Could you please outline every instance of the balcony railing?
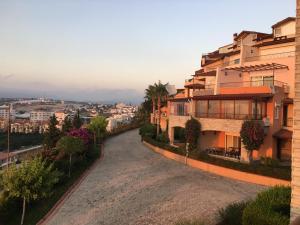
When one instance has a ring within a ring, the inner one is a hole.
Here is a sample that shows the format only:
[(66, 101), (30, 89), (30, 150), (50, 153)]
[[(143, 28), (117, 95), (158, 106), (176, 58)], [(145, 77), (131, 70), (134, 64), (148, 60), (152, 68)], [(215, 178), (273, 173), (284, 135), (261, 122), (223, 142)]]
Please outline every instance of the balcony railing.
[(263, 116), (258, 114), (258, 115), (241, 114), (229, 113), (204, 113), (196, 112), (196, 114), (195, 116), (199, 118), (208, 118), (223, 119), (227, 119), (244, 120), (262, 120)]
[(274, 80), (254, 80), (256, 81), (252, 81), (236, 82), (232, 82), (220, 83), (220, 87), (223, 88), (231, 88), (248, 87), (260, 87), (264, 86), (269, 87), (275, 87), (273, 86), (285, 88), (288, 86), (286, 83), (280, 81)]
[(205, 85), (205, 88), (203, 89), (196, 90), (193, 92), (193, 96), (201, 96), (210, 95), (214, 95), (215, 84), (211, 84), (209, 85)]
[(268, 60), (279, 58), (283, 58), (294, 57), (295, 55), (295, 51), (289, 51), (291, 52), (286, 52), (271, 54), (262, 55), (250, 57), (246, 57), (245, 60), (247, 62), (259, 61)]
[(205, 81), (196, 79), (186, 79), (185, 82), (185, 86), (192, 85), (197, 84), (195, 85), (199, 84), (205, 86)]

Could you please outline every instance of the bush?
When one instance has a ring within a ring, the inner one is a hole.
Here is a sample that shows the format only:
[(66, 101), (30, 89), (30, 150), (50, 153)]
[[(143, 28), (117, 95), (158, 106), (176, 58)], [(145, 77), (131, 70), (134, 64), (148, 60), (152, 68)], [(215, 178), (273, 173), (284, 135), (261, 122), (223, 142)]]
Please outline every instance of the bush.
[(273, 159), (269, 157), (261, 157), (260, 161), (261, 163), (261, 164), (272, 167), (278, 167), (279, 165), (279, 161), (275, 159)]
[(264, 136), (265, 136), (264, 132), (264, 128), (262, 122), (260, 121), (253, 120), (243, 121), (242, 127), (240, 133), (240, 137), (241, 135), (242, 142), (245, 146), (245, 148), (249, 151), (258, 150), (261, 145), (264, 141)]
[(160, 134), (156, 137), (157, 142), (158, 141), (164, 143), (169, 143), (170, 142), (167, 132), (164, 132)]
[(219, 217), (220, 223), (219, 221), (218, 225), (242, 225), (242, 218), (243, 212), (245, 208), (249, 203), (250, 202), (246, 202), (242, 201), (244, 202), (239, 202), (230, 204), (225, 208), (219, 210), (218, 215), (219, 213)]
[(255, 200), (248, 205), (245, 209), (243, 213), (242, 222), (243, 220), (243, 225), (288, 225), (289, 223), (290, 208), (291, 194), (291, 189), (288, 187), (281, 187), (277, 186), (266, 191), (260, 193)]
[(199, 121), (193, 118), (192, 118), (186, 122), (185, 127), (185, 137), (186, 141), (189, 145), (189, 150), (192, 150), (197, 148), (198, 140), (200, 133), (201, 129), (201, 125), (200, 125)]
[(148, 136), (147, 137), (155, 138), (156, 136), (156, 126), (152, 124), (148, 123), (145, 124), (140, 128), (139, 133), (142, 137)]

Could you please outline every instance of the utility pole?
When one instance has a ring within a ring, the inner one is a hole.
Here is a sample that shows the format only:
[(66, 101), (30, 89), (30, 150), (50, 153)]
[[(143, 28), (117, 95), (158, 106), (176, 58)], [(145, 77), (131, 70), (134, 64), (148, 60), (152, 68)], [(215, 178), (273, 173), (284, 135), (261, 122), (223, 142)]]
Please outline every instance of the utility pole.
[(8, 122), (7, 137), (7, 170), (9, 166), (9, 161), (10, 145), (10, 124), (11, 120), (10, 122), (11, 112), (11, 106), (9, 103), (8, 108)]

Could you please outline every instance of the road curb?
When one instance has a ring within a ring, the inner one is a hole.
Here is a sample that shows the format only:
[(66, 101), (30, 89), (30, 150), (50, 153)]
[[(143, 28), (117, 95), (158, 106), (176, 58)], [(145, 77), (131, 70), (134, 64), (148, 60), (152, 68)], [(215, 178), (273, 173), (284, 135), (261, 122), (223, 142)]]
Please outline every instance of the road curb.
[(71, 194), (75, 192), (79, 186), (83, 181), (90, 173), (96, 166), (99, 162), (103, 160), (104, 156), (104, 144), (102, 144), (101, 147), (101, 154), (99, 158), (85, 171), (83, 173), (69, 188), (54, 205), (48, 212), (36, 225), (45, 225), (52, 218), (65, 202), (71, 195)]

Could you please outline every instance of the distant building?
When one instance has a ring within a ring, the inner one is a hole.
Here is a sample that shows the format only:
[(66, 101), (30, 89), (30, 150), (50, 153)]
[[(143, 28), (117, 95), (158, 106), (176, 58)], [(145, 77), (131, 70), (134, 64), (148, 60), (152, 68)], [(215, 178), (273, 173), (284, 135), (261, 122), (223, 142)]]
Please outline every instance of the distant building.
[(43, 111), (31, 111), (30, 114), (30, 121), (33, 122), (39, 122), (48, 121), (50, 118), (54, 113), (55, 112)]
[[(9, 116), (9, 106), (3, 105), (4, 106), (0, 106), (0, 119), (7, 120), (8, 120)], [(13, 119), (15, 114), (15, 111), (11, 108), (10, 112), (11, 116), (11, 119)]]

